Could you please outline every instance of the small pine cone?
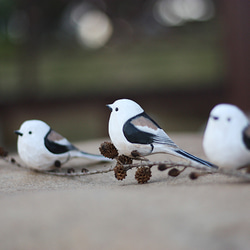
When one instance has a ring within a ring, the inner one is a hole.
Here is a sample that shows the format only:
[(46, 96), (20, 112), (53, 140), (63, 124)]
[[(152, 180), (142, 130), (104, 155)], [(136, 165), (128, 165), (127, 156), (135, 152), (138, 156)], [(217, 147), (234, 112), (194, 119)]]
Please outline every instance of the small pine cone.
[(164, 164), (159, 164), (158, 167), (159, 172), (160, 171), (163, 171), (169, 168)]
[(0, 156), (2, 157), (6, 157), (8, 154), (8, 152), (3, 149), (5, 148), (1, 147), (0, 148)]
[(139, 167), (136, 172), (135, 174), (135, 178), (138, 182), (140, 184), (146, 183), (150, 178), (152, 176), (151, 172), (151, 168), (147, 167)]
[(100, 145), (99, 149), (102, 155), (108, 158), (114, 159), (114, 158), (118, 156), (118, 151), (114, 145), (110, 142), (105, 142)]
[(133, 150), (131, 153), (131, 155), (135, 158), (140, 157), (141, 156), (137, 150)]
[(127, 175), (127, 171), (124, 169), (123, 165), (122, 165), (119, 163), (117, 163), (116, 167), (114, 169), (115, 178), (119, 180), (121, 180), (125, 179)]
[(75, 173), (75, 172), (74, 168), (68, 168), (67, 171), (68, 174)]
[(169, 176), (176, 177), (180, 174), (180, 171), (176, 168), (172, 168), (168, 173)]
[(192, 180), (194, 180), (198, 178), (199, 177), (198, 173), (194, 172), (192, 172), (189, 174), (189, 178)]
[(54, 163), (54, 165), (56, 168), (60, 168), (61, 166), (61, 162), (58, 160), (57, 159)]
[(133, 160), (129, 157), (125, 155), (119, 155), (118, 159), (117, 160), (123, 164), (125, 165), (128, 164), (132, 164)]
[(246, 169), (246, 173), (249, 174), (250, 172), (250, 167), (249, 165)]

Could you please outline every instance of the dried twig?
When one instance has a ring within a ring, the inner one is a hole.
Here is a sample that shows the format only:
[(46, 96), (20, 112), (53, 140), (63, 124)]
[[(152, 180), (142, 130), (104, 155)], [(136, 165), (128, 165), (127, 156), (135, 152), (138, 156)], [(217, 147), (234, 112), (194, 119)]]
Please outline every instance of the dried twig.
[[(127, 164), (123, 165), (124, 170), (127, 171), (134, 168), (145, 167), (150, 167), (162, 165), (165, 165), (167, 170), (168, 169), (178, 167), (182, 167), (184, 168), (178, 172), (182, 173), (185, 169), (189, 167), (194, 168), (198, 170), (203, 170), (204, 172), (204, 168), (202, 165), (201, 167), (197, 164), (193, 164), (193, 166), (191, 162), (187, 163), (183, 162), (161, 161), (147, 161), (143, 162), (141, 161), (137, 163)], [(70, 172), (72, 173), (64, 172), (57, 172), (45, 170), (35, 170), (36, 172), (53, 175), (62, 176), (81, 176), (98, 174), (102, 174), (114, 171), (115, 167), (110, 167), (109, 169), (101, 170), (96, 170), (85, 172)], [(211, 172), (211, 169), (206, 169), (208, 174), (209, 173)]]
[(231, 169), (227, 169), (221, 168), (222, 169), (218, 169), (217, 172), (218, 173), (223, 175), (227, 175), (228, 176), (241, 178), (247, 181), (250, 181), (250, 174), (248, 173), (244, 173), (238, 170)]
[(82, 172), (72, 172), (74, 171), (70, 172), (71, 171), (67, 172), (57, 172), (45, 170), (43, 170), (31, 169), (34, 170), (36, 172), (46, 174), (58, 176), (68, 176), (72, 177), (77, 176), (82, 176), (98, 174), (102, 174), (107, 173), (113, 171), (114, 168), (112, 167), (109, 168), (104, 170), (97, 170)]
[(18, 162), (16, 160), (14, 157), (9, 157), (8, 155), (4, 156), (0, 155), (0, 159), (1, 159), (6, 162), (8, 163), (12, 163), (11, 164), (16, 166), (19, 167), (29, 169), (29, 167), (24, 166)]
[[(192, 168), (197, 170), (200, 172), (193, 172), (188, 176), (192, 179), (196, 179), (201, 176), (209, 174), (216, 174), (214, 173), (225, 175), (227, 176), (240, 178), (250, 182), (250, 173), (244, 173), (238, 170), (221, 168), (219, 169), (210, 168), (203, 165), (190, 162), (184, 162), (162, 161), (151, 161), (140, 159), (140, 161), (136, 163), (132, 163), (132, 159), (131, 162), (128, 157), (122, 156), (117, 156), (116, 152), (110, 152), (110, 155), (117, 160), (117, 164), (120, 164), (123, 168), (125, 172), (131, 169), (135, 168), (139, 168), (143, 167), (150, 168), (154, 166), (158, 166), (158, 169), (162, 171), (169, 169), (173, 172), (169, 172), (169, 176), (170, 175), (174, 177), (177, 176), (187, 168)], [(34, 169), (23, 165), (16, 161), (15, 157), (10, 157), (7, 152), (0, 146), (0, 158), (6, 162), (21, 168), (25, 168), (40, 173), (58, 176), (67, 176), (71, 177), (78, 176), (82, 176), (98, 174), (103, 174), (111, 172), (116, 170), (116, 165), (115, 167), (111, 167), (107, 169), (101, 170), (94, 170), (90, 171), (87, 169), (82, 169), (82, 172), (75, 172), (75, 168), (69, 168), (64, 172)], [(176, 167), (183, 167), (183, 169), (181, 170), (176, 169)], [(119, 179), (124, 179), (126, 176), (125, 177)], [(147, 178), (149, 179), (151, 175)]]

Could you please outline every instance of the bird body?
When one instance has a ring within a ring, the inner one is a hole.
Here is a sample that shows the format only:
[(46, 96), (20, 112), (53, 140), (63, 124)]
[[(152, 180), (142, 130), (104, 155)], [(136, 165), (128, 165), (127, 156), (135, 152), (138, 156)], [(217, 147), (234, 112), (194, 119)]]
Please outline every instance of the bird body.
[(28, 167), (39, 169), (49, 169), (54, 168), (56, 162), (60, 165), (66, 163), (69, 159), (79, 157), (101, 161), (108, 161), (110, 160), (100, 155), (91, 154), (80, 150), (77, 148), (61, 135), (55, 131), (51, 129), (49, 125), (42, 121), (38, 120), (29, 120), (24, 122), (21, 126), (19, 130), (15, 131), (16, 134), (18, 134), (18, 140), (17, 144), (18, 152), (19, 156)]
[(207, 156), (209, 160), (220, 167), (224, 167), (237, 168), (245, 165), (250, 164), (250, 128), (249, 121), (245, 114), (237, 107), (233, 105), (229, 104), (219, 104), (214, 107), (210, 113), (207, 125), (205, 131), (203, 141), (203, 145), (204, 151)]
[(111, 104), (107, 106), (112, 110), (109, 121), (109, 135), (111, 140), (120, 153), (129, 156), (133, 156), (133, 152), (136, 151), (141, 156), (146, 156), (152, 154), (160, 153), (164, 153), (173, 155), (193, 161), (197, 163), (212, 167), (213, 165), (197, 157), (190, 154), (183, 150), (178, 147), (158, 124), (144, 112), (144, 110), (135, 102), (131, 100), (127, 99), (120, 99)]

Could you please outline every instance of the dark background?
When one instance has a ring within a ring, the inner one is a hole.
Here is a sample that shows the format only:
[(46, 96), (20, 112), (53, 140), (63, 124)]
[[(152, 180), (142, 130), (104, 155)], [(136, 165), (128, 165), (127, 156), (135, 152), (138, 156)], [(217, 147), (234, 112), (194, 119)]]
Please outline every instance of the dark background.
[(123, 1), (107, 0), (79, 1), (65, 0), (0, 0), (0, 144), (15, 150), (16, 137), (13, 133), (25, 119), (41, 119), (72, 141), (76, 141), (108, 136), (107, 127), (109, 111), (104, 105), (120, 98), (131, 98), (138, 102), (166, 131), (202, 131), (206, 123), (209, 113), (213, 106), (221, 102), (229, 102), (237, 105), (246, 112), (250, 112), (250, 102), (249, 43), (250, 5), (248, 0), (130, 0)]

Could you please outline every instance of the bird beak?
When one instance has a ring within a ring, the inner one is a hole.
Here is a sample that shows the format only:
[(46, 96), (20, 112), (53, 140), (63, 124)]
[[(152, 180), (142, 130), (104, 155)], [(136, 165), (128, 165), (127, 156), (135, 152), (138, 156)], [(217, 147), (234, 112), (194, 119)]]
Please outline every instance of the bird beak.
[(112, 111), (112, 109), (111, 104), (107, 104), (106, 106)]
[(23, 136), (23, 133), (19, 132), (21, 131), (15, 130), (14, 133), (20, 136)]

